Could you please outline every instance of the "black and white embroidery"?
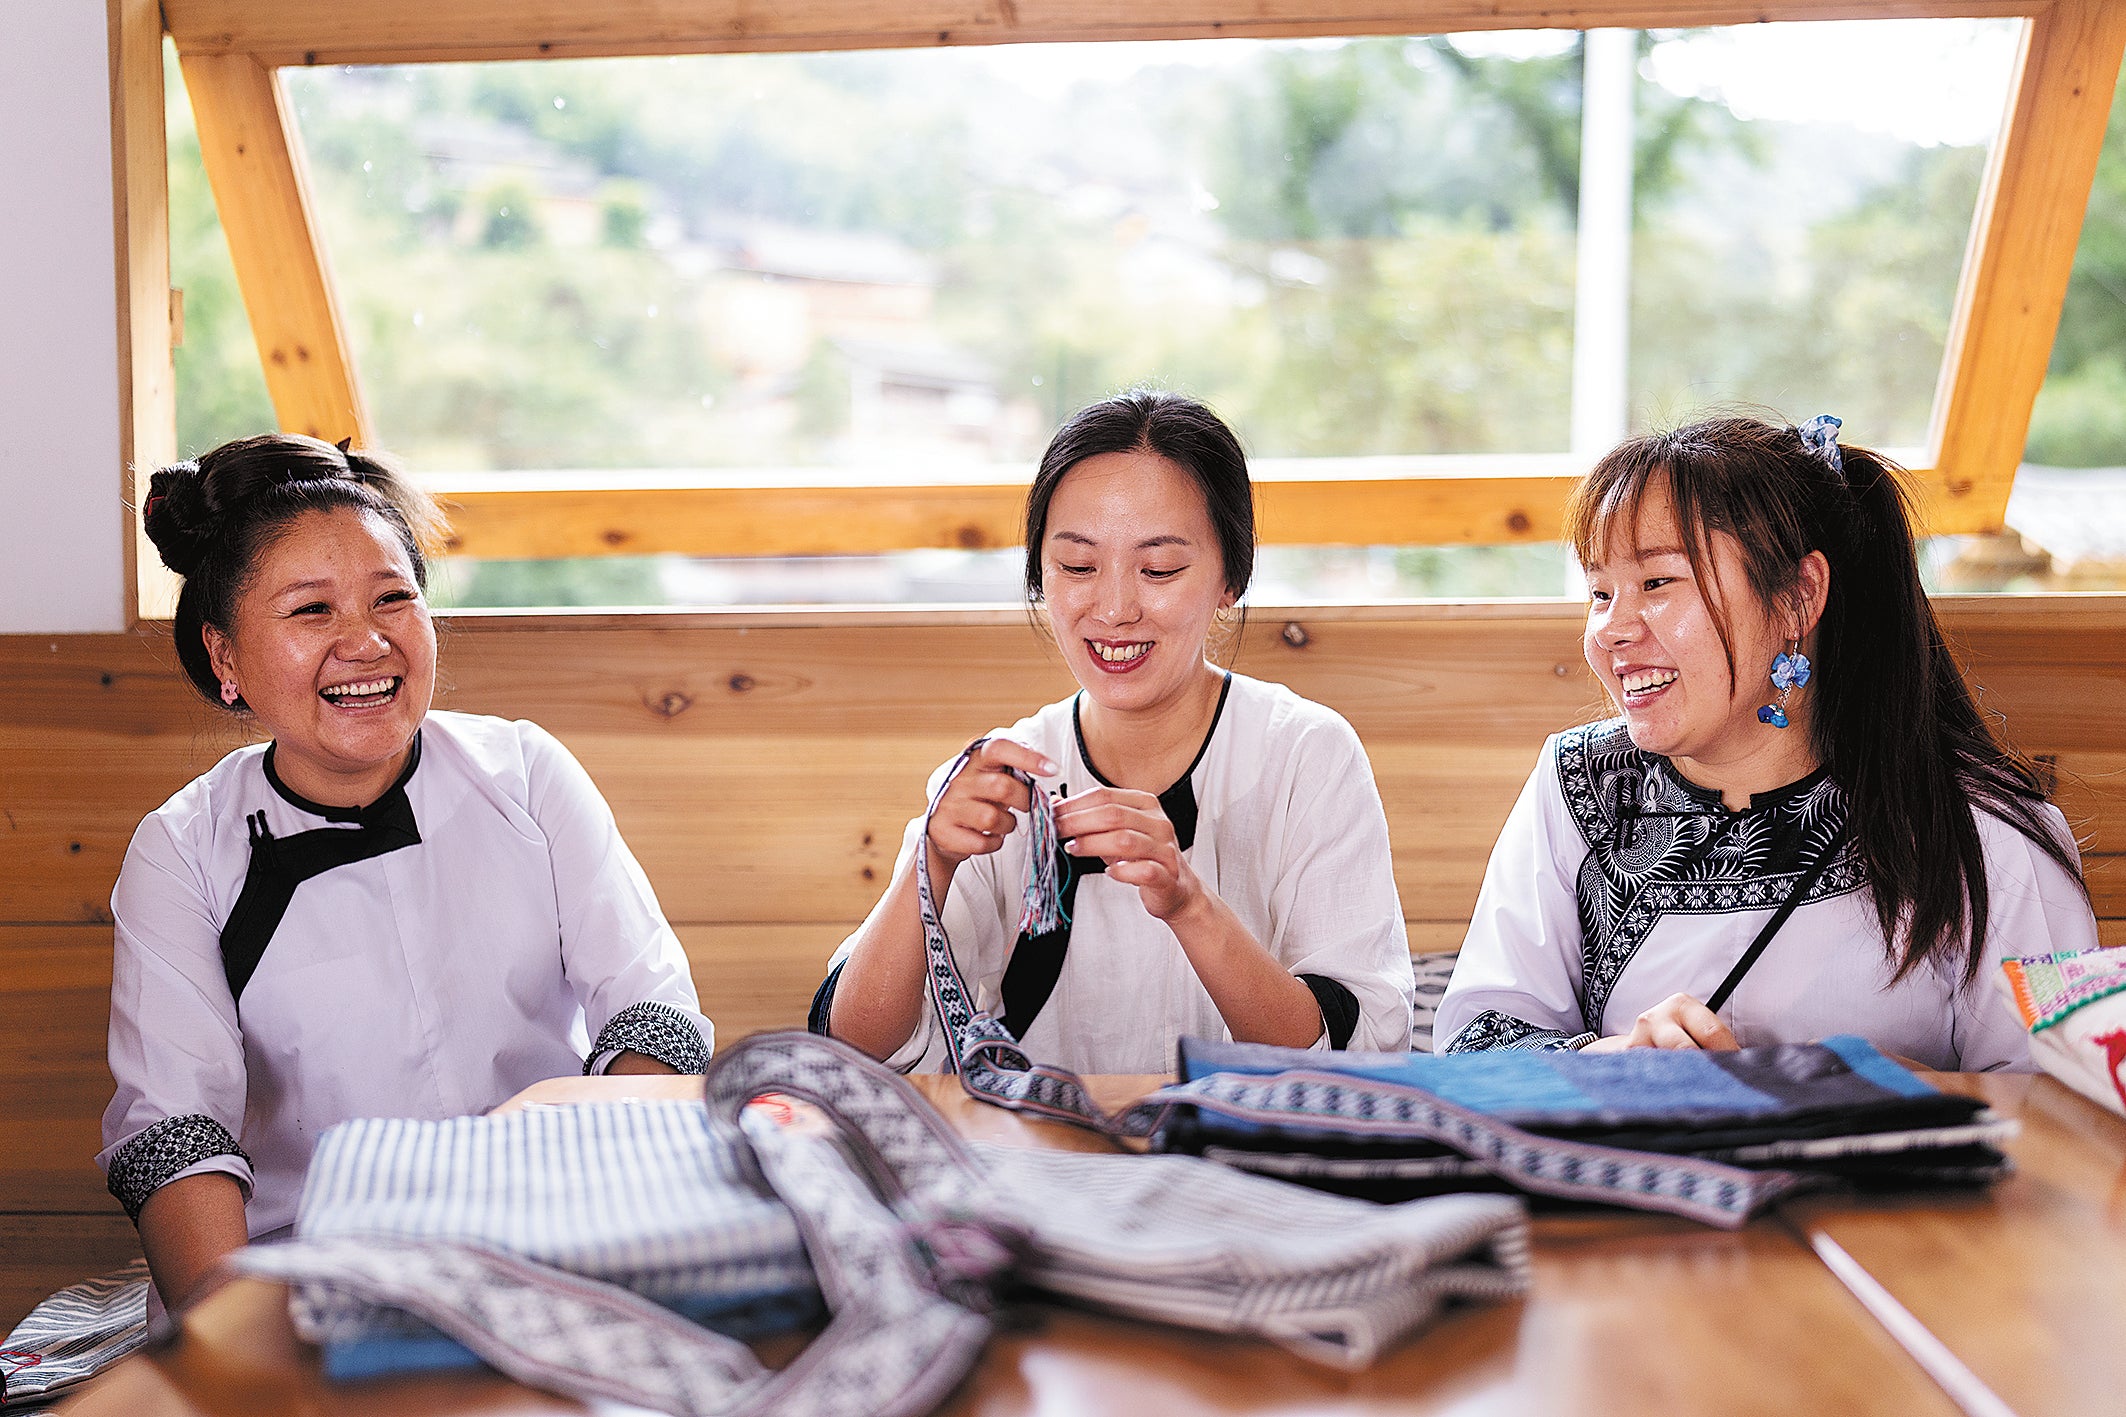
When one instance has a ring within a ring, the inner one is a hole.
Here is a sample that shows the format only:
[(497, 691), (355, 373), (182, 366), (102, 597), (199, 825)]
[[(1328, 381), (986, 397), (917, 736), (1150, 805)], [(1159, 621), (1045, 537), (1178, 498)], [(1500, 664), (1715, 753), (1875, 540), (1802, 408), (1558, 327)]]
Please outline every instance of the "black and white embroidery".
[(647, 1000), (621, 1009), (605, 1024), (591, 1050), (583, 1071), (589, 1075), (600, 1058), (622, 1051), (632, 1051), (661, 1061), (683, 1074), (700, 1074), (707, 1066), (710, 1055), (693, 1023), (680, 1011), (668, 1005)]
[(1560, 1030), (1543, 1028), (1497, 1010), (1484, 1010), (1471, 1019), (1441, 1051), (1449, 1053), (1504, 1049), (1549, 1050), (1572, 1048), (1590, 1034), (1572, 1035)]
[(180, 1172), (204, 1160), (221, 1155), (235, 1156), (249, 1165), (251, 1160), (228, 1130), (209, 1116), (195, 1114), (168, 1118), (143, 1130), (123, 1145), (113, 1156), (107, 1175), (108, 1189), (135, 1222), (147, 1198)]
[[(1597, 1031), (1618, 979), (1641, 944), (1667, 913), (1714, 914), (1777, 908), (1797, 886), (1808, 865), (1843, 832), (1848, 811), (1842, 790), (1822, 772), (1744, 813), (1728, 813), (1717, 795), (1684, 782), (1665, 759), (1635, 747), (1621, 718), (1577, 729), (1560, 736), (1557, 757), (1561, 790), (1575, 825), (1590, 848), (1575, 885), (1582, 932), (1582, 1008), (1585, 1027)], [(1865, 870), (1846, 844), (1810, 888), (1803, 906), (1866, 887)]]

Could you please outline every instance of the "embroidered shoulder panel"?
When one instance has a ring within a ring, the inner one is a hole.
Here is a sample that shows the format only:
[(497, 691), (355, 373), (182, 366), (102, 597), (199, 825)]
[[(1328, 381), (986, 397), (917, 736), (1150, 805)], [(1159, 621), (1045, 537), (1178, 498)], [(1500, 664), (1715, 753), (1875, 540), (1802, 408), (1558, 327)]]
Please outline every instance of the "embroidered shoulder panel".
[(1586, 1034), (1575, 1035), (1559, 1030), (1543, 1028), (1497, 1010), (1485, 1010), (1474, 1017), (1441, 1051), (1448, 1053), (1514, 1049), (1552, 1051), (1568, 1049)]
[(231, 1155), (250, 1165), (249, 1157), (226, 1128), (211, 1117), (197, 1114), (167, 1118), (148, 1127), (125, 1143), (113, 1156), (107, 1174), (107, 1188), (137, 1224), (143, 1203), (158, 1189), (190, 1166), (219, 1155)]
[[(1589, 850), (1576, 883), (1583, 952), (1582, 1008), (1585, 1027), (1598, 1031), (1613, 987), (1639, 946), (1666, 914), (1721, 914), (1775, 909), (1793, 891), (1811, 861), (1844, 831), (1847, 810), (1842, 790), (1826, 776), (1789, 796), (1736, 815), (1688, 790), (1664, 759), (1634, 746), (1621, 718), (1574, 729), (1560, 738), (1557, 759), (1562, 796)], [(1811, 888), (1803, 905), (1866, 888), (1866, 873), (1847, 843)]]
[(597, 1058), (621, 1051), (631, 1051), (662, 1061), (682, 1074), (699, 1074), (708, 1066), (710, 1054), (693, 1022), (677, 1008), (659, 1002), (645, 1001), (621, 1009), (607, 1022), (592, 1047), (584, 1069), (588, 1075)]

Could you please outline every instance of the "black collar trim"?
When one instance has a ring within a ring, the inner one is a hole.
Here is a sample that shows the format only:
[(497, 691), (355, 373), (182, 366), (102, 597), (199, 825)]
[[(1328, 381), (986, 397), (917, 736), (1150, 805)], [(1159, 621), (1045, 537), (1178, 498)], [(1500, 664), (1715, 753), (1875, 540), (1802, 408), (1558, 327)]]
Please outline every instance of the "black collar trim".
[(335, 823), (356, 824), (363, 822), (367, 813), (373, 812), (377, 806), (405, 788), (419, 764), (422, 751), (422, 731), (417, 729), (411, 743), (407, 761), (400, 774), (378, 799), (365, 807), (337, 807), (316, 803), (296, 793), (282, 781), (275, 766), (276, 744), (268, 743), (263, 759), (264, 775), (275, 793), (289, 804), (304, 812)]

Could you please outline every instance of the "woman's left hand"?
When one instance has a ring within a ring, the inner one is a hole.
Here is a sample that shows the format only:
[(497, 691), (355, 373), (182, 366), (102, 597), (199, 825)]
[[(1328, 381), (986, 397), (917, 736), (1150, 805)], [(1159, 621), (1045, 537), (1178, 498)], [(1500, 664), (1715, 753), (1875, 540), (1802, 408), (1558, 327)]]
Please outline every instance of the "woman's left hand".
[(1169, 922), (1205, 895), (1200, 881), (1183, 858), (1173, 824), (1165, 815), (1155, 794), (1102, 786), (1057, 803), (1055, 821), (1058, 837), (1071, 854), (1103, 859), (1110, 879), (1137, 887), (1148, 914)]

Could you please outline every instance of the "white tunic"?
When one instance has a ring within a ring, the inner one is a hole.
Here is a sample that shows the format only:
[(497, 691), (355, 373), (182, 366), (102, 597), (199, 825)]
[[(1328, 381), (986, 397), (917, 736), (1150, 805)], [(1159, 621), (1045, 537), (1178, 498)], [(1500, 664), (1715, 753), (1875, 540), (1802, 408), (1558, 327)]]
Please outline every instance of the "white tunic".
[[(1386, 821), (1369, 763), (1355, 731), (1339, 715), (1280, 686), (1236, 675), (1206, 747), (1190, 775), (1198, 810), (1196, 834), (1183, 859), (1267, 951), (1291, 973), (1323, 976), (1348, 988), (1360, 1010), (1349, 1048), (1402, 1051), (1408, 1047), (1413, 986), (1404, 919), (1394, 880)], [(1179, 1037), (1230, 1038), (1222, 1018), (1168, 926), (1145, 911), (1137, 889), (1099, 874), (1079, 879), (1067, 952), (1053, 992), (1021, 1039), (1031, 1057), (1087, 1074), (1171, 1072)], [(942, 921), (977, 1010), (1001, 1009), (1001, 983), (1013, 949), (1029, 862), (1029, 834), (1022, 820), (997, 852), (968, 859), (955, 873)], [(1101, 785), (1074, 730), (1073, 699), (1065, 699), (1000, 732), (1062, 766), (1058, 775), (1037, 779), (1037, 790), (1073, 795)], [(928, 996), (916, 1034), (886, 1061), (904, 1070), (942, 1069), (946, 1047)], [(907, 828), (896, 869), (906, 866), (923, 835), (920, 815)], [(926, 801), (935, 796), (946, 768), (931, 777)], [(845, 960), (853, 941), (842, 944), (831, 964)]]
[(420, 842), (310, 875), (297, 888), (238, 1000), (225, 973), (220, 935), (246, 885), (256, 814), (281, 841), (350, 817), (296, 798), (271, 774), (265, 745), (236, 750), (146, 818), (132, 840), (112, 899), (116, 930), (109, 1060), (118, 1087), (104, 1118), (100, 1162), (130, 1213), (157, 1187), (186, 1174), (223, 1171), (246, 1188), (248, 1230), (254, 1238), (290, 1225), (316, 1136), (335, 1122), (369, 1115), (434, 1119), (483, 1112), (534, 1082), (603, 1065), (628, 1048), (695, 1072), (707, 1063), (714, 1033), (699, 1009), (686, 958), (596, 787), (567, 749), (535, 724), (448, 712), (429, 713), (404, 790)]
[[(1716, 794), (1685, 781), (1666, 759), (1635, 749), (1619, 719), (1553, 736), (1493, 850), (1465, 945), (1438, 1014), (1435, 1035), (1447, 1051), (1506, 1046), (1563, 1046), (1578, 1034), (1628, 1034), (1638, 1015), (1677, 992), (1708, 1000), (1845, 821), (1844, 795), (1822, 772), (1730, 815)], [(1985, 962), (1972, 985), (1961, 984), (1963, 951), (1926, 963), (1897, 984), (1862, 866), (1844, 843), (1719, 1013), (1743, 1046), (1854, 1034), (1928, 1067), (1946, 1070), (2032, 1069), (2027, 1036), (1992, 984), (2002, 955), (2095, 947), (2094, 914), (2078, 882), (2007, 823), (1981, 810), (1975, 814), (1985, 861), (1990, 913)], [(2042, 811), (2059, 840), (2072, 845), (2063, 817), (2049, 804)], [(1699, 850), (1714, 831), (1722, 835), (1709, 853)]]

